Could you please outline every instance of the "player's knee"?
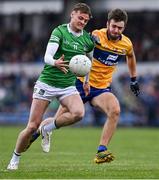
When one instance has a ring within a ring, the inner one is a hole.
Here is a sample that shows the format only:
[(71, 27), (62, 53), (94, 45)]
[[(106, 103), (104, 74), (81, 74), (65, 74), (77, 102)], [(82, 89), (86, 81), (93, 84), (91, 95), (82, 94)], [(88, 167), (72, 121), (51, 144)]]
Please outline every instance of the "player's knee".
[(27, 126), (27, 130), (29, 134), (33, 134), (36, 130), (37, 132), (37, 130), (39, 126), (39, 124), (37, 123), (32, 123)]
[(73, 118), (76, 122), (81, 120), (84, 116), (84, 110), (77, 110), (72, 113)]
[(115, 119), (119, 117), (120, 113), (120, 108), (119, 107), (115, 107), (114, 109), (113, 107), (110, 113), (110, 116)]

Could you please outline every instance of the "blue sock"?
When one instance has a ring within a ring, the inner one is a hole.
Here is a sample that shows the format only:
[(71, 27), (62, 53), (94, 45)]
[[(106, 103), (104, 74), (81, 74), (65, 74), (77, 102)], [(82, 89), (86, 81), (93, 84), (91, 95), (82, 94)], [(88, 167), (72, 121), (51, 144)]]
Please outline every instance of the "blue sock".
[(98, 152), (106, 151), (107, 149), (107, 147), (103, 145), (99, 145), (98, 150)]
[(37, 132), (37, 131), (33, 133), (31, 138), (30, 143), (34, 142), (40, 135), (40, 132)]

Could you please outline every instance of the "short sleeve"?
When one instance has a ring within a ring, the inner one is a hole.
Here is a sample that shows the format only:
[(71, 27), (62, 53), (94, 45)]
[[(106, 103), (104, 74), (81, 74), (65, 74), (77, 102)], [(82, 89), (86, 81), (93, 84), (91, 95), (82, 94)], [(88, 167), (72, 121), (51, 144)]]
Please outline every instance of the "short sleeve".
[(130, 42), (128, 48), (127, 55), (130, 56), (133, 54), (133, 45), (131, 41)]
[(94, 48), (94, 41), (92, 39), (91, 35), (89, 35), (89, 39), (90, 39), (89, 43), (89, 47), (87, 53), (91, 52)]
[(54, 42), (60, 44), (60, 41), (62, 37), (62, 34), (60, 30), (58, 29), (60, 28), (55, 28), (52, 32), (50, 37), (49, 42)]
[(91, 37), (94, 43), (99, 44), (100, 44), (100, 40), (98, 36), (100, 35), (97, 33), (100, 33), (96, 30), (95, 30), (92, 32), (92, 36)]

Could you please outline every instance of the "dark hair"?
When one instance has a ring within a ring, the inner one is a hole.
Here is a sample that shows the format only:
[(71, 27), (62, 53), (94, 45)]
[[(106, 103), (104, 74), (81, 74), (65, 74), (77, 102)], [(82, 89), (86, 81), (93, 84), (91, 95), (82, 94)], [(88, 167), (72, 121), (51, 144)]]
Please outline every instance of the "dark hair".
[(90, 7), (86, 4), (84, 3), (77, 3), (73, 8), (72, 12), (73, 11), (80, 11), (80, 12), (88, 14), (91, 19), (92, 17), (92, 15)]
[(127, 12), (123, 10), (119, 9), (113, 9), (115, 10), (111, 10), (108, 14), (108, 22), (112, 19), (113, 19), (117, 22), (122, 21), (124, 21), (125, 25), (127, 24), (128, 18)]

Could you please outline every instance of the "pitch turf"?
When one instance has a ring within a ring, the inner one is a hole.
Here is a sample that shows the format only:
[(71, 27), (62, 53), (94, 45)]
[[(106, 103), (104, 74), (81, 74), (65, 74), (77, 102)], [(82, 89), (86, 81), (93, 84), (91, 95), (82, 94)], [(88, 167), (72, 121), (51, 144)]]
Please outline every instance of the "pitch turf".
[(54, 131), (51, 152), (46, 154), (41, 151), (40, 143), (40, 139), (36, 141), (26, 153), (24, 153), (21, 159), (19, 170), (12, 172), (7, 171), (6, 167), (9, 161), (15, 144), (16, 138), (22, 127), (0, 127), (0, 178), (7, 179), (56, 179), (120, 179), (146, 179), (159, 178), (159, 129), (146, 129), (142, 128), (138, 129), (130, 128), (118, 128), (109, 147), (116, 157), (115, 161), (109, 164), (102, 164), (98, 165), (93, 163), (93, 159), (95, 155), (101, 131), (101, 128), (64, 128)]

